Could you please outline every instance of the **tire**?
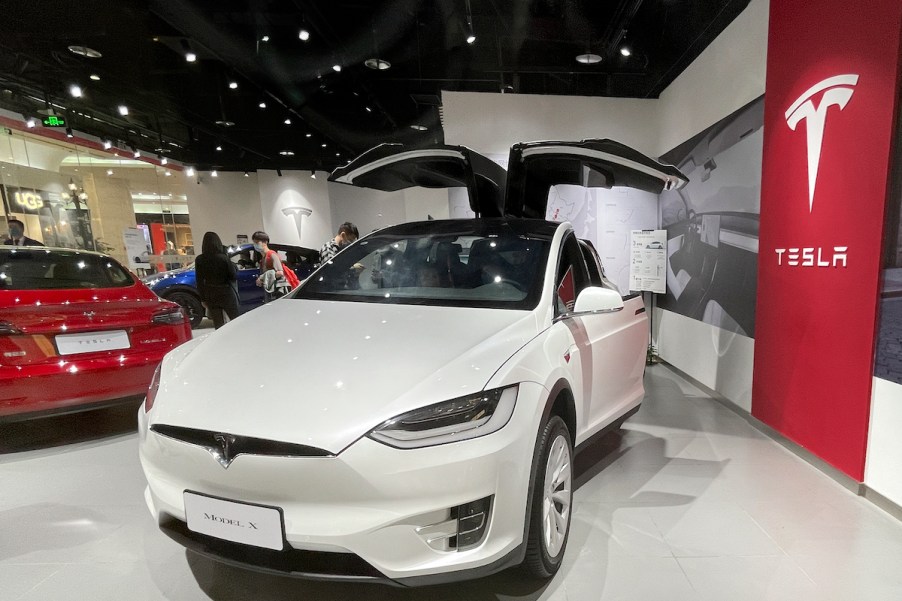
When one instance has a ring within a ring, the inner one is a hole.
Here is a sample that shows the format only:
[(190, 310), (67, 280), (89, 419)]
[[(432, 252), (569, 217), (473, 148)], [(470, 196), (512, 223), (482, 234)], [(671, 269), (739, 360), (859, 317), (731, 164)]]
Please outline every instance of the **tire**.
[(166, 300), (174, 302), (180, 305), (188, 314), (190, 320), (190, 324), (193, 329), (198, 327), (201, 323), (205, 315), (205, 310), (201, 301), (198, 297), (189, 292), (181, 291), (177, 291), (165, 296)]
[(539, 434), (534, 465), (532, 500), (526, 551), (523, 567), (533, 577), (547, 579), (554, 575), (560, 567), (565, 553), (571, 520), (573, 489), (573, 451), (571, 435), (564, 421), (554, 414), (544, 425)]

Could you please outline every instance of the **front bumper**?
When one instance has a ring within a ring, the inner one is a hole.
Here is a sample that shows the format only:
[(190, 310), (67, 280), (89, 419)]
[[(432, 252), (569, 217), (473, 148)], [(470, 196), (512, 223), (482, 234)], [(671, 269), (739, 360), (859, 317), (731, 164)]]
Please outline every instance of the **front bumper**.
[[(225, 470), (206, 449), (148, 431), (146, 414), (139, 409), (140, 458), (149, 484), (145, 494), (149, 509), (165, 531), (179, 542), (214, 557), (258, 569), (308, 577), (394, 581), (400, 584), (423, 584), (481, 576), (519, 562), (522, 555), (531, 464), (540, 417), (547, 391), (539, 384), (523, 383), (519, 389), (516, 408), (509, 423), (498, 432), (472, 440), (415, 450), (395, 449), (363, 437), (335, 457), (283, 457), (240, 455)], [(282, 553), (218, 540), (187, 530), (183, 495), (186, 490), (236, 501), (281, 508), (283, 514), (286, 549)], [(447, 548), (434, 536), (448, 520), (452, 508), (491, 496), (491, 515), (479, 545), (461, 550)]]

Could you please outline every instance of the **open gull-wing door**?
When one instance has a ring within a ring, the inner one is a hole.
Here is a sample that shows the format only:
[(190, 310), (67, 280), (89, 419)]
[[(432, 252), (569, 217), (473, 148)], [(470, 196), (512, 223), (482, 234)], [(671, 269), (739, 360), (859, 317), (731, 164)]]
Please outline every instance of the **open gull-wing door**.
[(505, 215), (520, 217), (545, 219), (549, 190), (553, 185), (566, 184), (610, 188), (614, 186), (631, 187), (654, 193), (679, 188), (688, 183), (688, 178), (673, 166), (663, 164), (623, 144), (607, 139), (592, 139), (579, 142), (550, 141), (514, 144), (511, 148), (508, 166), (507, 193), (504, 208)]
[(371, 149), (353, 160), (345, 166), (335, 169), (328, 179), (335, 182), (384, 191), (396, 191), (414, 187), (437, 188), (451, 188), (462, 187), (467, 189), (471, 208), (479, 217), (497, 217), (502, 215), (506, 177), (506, 171), (492, 160), (463, 146), (441, 145), (413, 148), (396, 143), (386, 143)]

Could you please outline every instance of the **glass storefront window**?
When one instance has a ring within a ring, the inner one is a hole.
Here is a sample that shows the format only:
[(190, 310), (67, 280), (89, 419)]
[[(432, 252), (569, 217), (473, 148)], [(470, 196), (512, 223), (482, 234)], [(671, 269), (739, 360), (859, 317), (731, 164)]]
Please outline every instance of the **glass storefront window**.
[(108, 253), (137, 272), (152, 272), (181, 266), (193, 262), (194, 244), (188, 210), (186, 178), (180, 171), (127, 157), (104, 152), (23, 132), (0, 129), (0, 230), (2, 237), (6, 234), (6, 218), (16, 218), (25, 223), (25, 235), (49, 246), (95, 250)]

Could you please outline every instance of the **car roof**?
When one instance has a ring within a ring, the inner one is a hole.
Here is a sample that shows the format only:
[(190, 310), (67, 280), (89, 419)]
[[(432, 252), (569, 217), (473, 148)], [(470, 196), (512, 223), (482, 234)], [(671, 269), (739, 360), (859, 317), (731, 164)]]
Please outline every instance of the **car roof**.
[(60, 253), (92, 255), (105, 258), (112, 258), (110, 255), (96, 251), (81, 249), (76, 249), (61, 247), (33, 246), (23, 246), (0, 245), (0, 250), (21, 251), (43, 251), (47, 253)]

